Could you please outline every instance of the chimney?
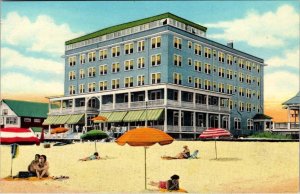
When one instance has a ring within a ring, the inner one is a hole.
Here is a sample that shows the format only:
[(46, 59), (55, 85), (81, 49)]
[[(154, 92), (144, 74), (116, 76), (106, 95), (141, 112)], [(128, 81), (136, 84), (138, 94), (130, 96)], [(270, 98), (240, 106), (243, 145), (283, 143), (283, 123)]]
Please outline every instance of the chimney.
[(232, 41), (227, 43), (227, 47), (233, 48), (233, 42)]

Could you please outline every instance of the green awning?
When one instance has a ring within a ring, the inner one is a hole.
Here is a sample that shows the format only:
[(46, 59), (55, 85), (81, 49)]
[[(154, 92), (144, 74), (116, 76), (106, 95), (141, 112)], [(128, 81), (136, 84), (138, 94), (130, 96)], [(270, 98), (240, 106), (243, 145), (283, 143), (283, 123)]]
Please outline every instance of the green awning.
[(67, 121), (66, 123), (69, 124), (76, 124), (83, 118), (84, 114), (74, 114), (76, 115), (71, 115)]
[[(113, 112), (103, 112), (101, 113), (97, 116), (102, 116), (108, 118), (106, 119), (110, 119), (109, 118), (112, 113)], [(95, 123), (103, 123), (103, 121), (96, 120), (96, 121), (93, 122)], [(107, 123), (108, 122), (109, 122), (108, 120)], [(106, 122), (106, 121), (105, 121), (105, 122)]]
[(42, 127), (29, 127), (33, 130), (32, 131), (36, 133), (37, 132), (42, 132)]
[(108, 122), (122, 122), (123, 119), (127, 113), (127, 111), (123, 112), (113, 112), (110, 116), (108, 120)]
[[(147, 116), (147, 120), (151, 120), (154, 121), (159, 119), (164, 109), (151, 109), (151, 110), (145, 110), (144, 112), (139, 119), (139, 121), (144, 121), (146, 120), (146, 116)], [(147, 115), (146, 112), (146, 111), (147, 111)]]
[(63, 124), (67, 123), (68, 119), (72, 116), (70, 115), (61, 115), (63, 116), (59, 116), (59, 118), (52, 124)]
[(47, 119), (46, 118), (42, 124), (43, 125), (50, 125), (55, 123), (55, 121), (60, 117), (58, 116), (48, 116)]
[(144, 112), (144, 110), (138, 110), (136, 111), (129, 111), (126, 115), (123, 120), (123, 122), (132, 122), (139, 121), (139, 119), (142, 115)]

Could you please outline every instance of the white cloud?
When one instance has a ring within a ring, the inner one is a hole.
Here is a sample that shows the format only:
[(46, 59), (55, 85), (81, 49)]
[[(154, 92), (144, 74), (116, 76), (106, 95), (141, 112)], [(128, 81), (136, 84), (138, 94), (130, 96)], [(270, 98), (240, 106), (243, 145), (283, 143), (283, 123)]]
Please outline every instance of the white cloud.
[(14, 50), (7, 48), (3, 48), (1, 49), (2, 57), (2, 68), (13, 68), (17, 67), (35, 72), (41, 72), (54, 73), (63, 76), (64, 72), (64, 62), (61, 63), (51, 60), (40, 58), (29, 57), (22, 54)]
[(290, 98), (294, 97), (296, 95), (299, 90), (299, 77), (295, 74), (283, 71), (279, 72), (278, 72), (267, 74), (265, 76), (264, 83), (264, 87), (265, 101), (279, 102), (282, 103)]
[(229, 40), (245, 42), (252, 46), (259, 47), (283, 46), (287, 39), (295, 38), (299, 37), (299, 14), (295, 11), (294, 7), (287, 5), (283, 5), (276, 10), (276, 12), (268, 12), (260, 14), (254, 11), (248, 12), (246, 16), (243, 18), (230, 21), (223, 21), (216, 23), (211, 23), (204, 25), (210, 28), (215, 28), (222, 29), (224, 33), (219, 33), (208, 36), (212, 38)]
[(286, 66), (292, 67), (299, 68), (299, 58), (300, 54), (299, 52), (299, 48), (295, 48), (297, 49), (288, 50), (284, 52), (284, 56), (282, 57), (280, 57), (276, 56), (266, 60), (265, 63), (269, 65), (271, 67), (288, 67)]
[(62, 55), (64, 54), (64, 43), (65, 41), (78, 36), (83, 33), (73, 33), (67, 24), (58, 24), (50, 17), (46, 15), (40, 15), (32, 22), (28, 17), (19, 15), (17, 12), (11, 12), (7, 14), (6, 18), (3, 19), (1, 27), (2, 29), (2, 41), (12, 45), (18, 46), (22, 46), (26, 47), (29, 51), (44, 52), (49, 53), (53, 55), (57, 54)]
[(21, 95), (32, 95), (36, 94), (45, 96), (49, 96), (54, 95), (63, 94), (63, 82), (52, 81), (46, 80), (38, 80), (33, 78), (33, 77), (25, 75), (18, 73), (7, 73), (9, 74), (2, 75), (1, 78), (1, 92), (6, 94)]

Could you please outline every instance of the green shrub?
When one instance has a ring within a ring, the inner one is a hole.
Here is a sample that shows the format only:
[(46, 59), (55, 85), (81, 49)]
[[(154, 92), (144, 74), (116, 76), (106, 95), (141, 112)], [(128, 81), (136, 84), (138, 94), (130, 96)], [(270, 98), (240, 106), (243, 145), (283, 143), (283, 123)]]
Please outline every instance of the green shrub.
[(248, 137), (253, 138), (262, 138), (277, 139), (292, 139), (291, 135), (275, 134), (276, 133), (266, 132), (262, 132), (254, 134)]

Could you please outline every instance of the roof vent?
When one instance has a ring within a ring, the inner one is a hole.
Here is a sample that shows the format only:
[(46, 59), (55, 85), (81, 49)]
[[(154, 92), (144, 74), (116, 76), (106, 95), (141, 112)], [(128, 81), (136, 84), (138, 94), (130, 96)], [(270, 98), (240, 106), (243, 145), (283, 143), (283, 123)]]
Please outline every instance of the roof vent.
[(233, 42), (232, 41), (227, 43), (227, 47), (233, 48)]

